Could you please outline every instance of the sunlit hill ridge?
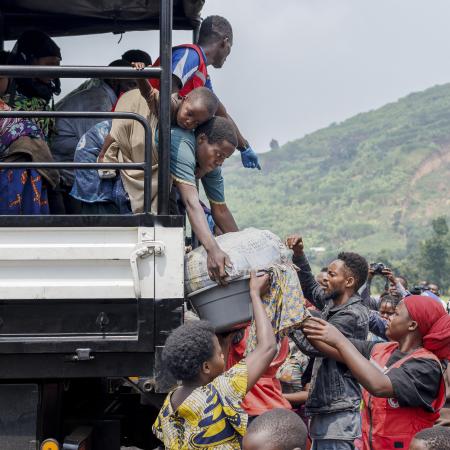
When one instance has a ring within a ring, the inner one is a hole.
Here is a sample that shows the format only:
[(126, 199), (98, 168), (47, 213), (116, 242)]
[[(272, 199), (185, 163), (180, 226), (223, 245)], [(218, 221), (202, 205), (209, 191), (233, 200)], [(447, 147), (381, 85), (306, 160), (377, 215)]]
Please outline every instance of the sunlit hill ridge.
[(309, 246), (320, 246), (334, 252), (339, 248), (354, 249), (367, 254), (376, 255), (383, 251), (394, 252), (398, 256), (405, 256), (416, 247), (420, 238), (424, 237), (432, 217), (450, 214), (450, 83), (410, 95), (376, 110), (359, 114), (341, 123), (331, 125), (261, 156), (262, 171), (258, 173), (241, 167), (239, 158), (235, 158), (225, 165), (226, 197), (240, 227), (253, 226), (270, 229), (282, 236), (294, 231), (302, 232)]

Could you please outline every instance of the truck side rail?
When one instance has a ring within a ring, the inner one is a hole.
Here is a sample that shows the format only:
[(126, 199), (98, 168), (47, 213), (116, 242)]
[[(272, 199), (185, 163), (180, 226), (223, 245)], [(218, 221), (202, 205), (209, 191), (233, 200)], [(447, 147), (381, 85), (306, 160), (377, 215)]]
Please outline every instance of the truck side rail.
[(143, 163), (91, 163), (69, 162), (0, 162), (0, 169), (5, 168), (32, 168), (41, 169), (46, 168), (63, 169), (99, 169), (104, 168), (124, 170), (144, 170), (144, 213), (151, 213), (151, 186), (152, 182), (151, 177), (152, 158), (151, 143), (151, 130), (145, 118), (138, 114), (127, 112), (91, 112), (45, 111), (0, 111), (0, 120), (2, 117), (11, 118), (28, 118), (35, 117), (58, 118), (83, 118), (114, 119), (125, 119), (136, 120), (143, 126), (145, 139), (144, 146), (145, 159)]
[[(160, 78), (160, 102), (158, 176), (158, 215), (169, 215), (169, 200), (170, 176), (169, 172), (170, 150), (170, 98), (172, 86), (172, 61), (171, 57), (173, 16), (173, 0), (160, 0), (160, 14), (159, 18), (160, 32), (160, 67), (145, 68), (139, 71), (129, 67), (69, 66), (0, 66), (0, 77), (25, 78), (84, 78), (88, 77), (133, 79), (138, 78)], [(145, 177), (144, 213), (149, 213), (151, 209), (151, 175)], [(28, 112), (23, 116), (14, 116), (15, 112), (1, 113), (0, 117), (56, 117), (47, 112)], [(100, 118), (115, 117), (120, 118), (116, 115), (111, 116), (103, 115), (93, 116), (94, 112), (83, 112), (80, 116), (74, 115), (62, 116), (58, 117), (96, 117)], [(145, 162), (144, 173), (151, 172), (151, 168), (148, 164), (151, 160), (151, 150), (145, 147)], [(69, 168), (69, 166), (61, 166), (53, 165), (47, 167), (60, 168)], [(146, 147), (149, 135), (144, 125), (146, 132)], [(142, 122), (137, 117), (126, 117)], [(114, 168), (104, 164), (102, 168)], [(83, 168), (78, 165), (72, 168)], [(95, 168), (84, 166), (85, 169)], [(27, 167), (33, 167), (30, 163)]]

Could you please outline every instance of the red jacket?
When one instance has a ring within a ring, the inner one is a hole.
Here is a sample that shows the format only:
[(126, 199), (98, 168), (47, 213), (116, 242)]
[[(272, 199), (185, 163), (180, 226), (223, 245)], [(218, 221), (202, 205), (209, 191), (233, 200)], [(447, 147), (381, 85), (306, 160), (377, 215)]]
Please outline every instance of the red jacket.
[[(182, 44), (184, 45), (177, 46), (172, 49), (173, 50), (181, 48), (190, 48), (196, 51), (199, 57), (200, 62), (197, 70), (185, 84), (180, 90), (178, 94), (180, 97), (184, 97), (191, 91), (196, 88), (205, 86), (206, 81), (208, 77), (207, 67), (206, 62), (204, 58), (203, 53), (199, 46), (192, 44)], [(160, 80), (153, 78), (148, 81), (156, 89), (160, 90)], [(153, 67), (160, 67), (160, 58), (158, 58), (153, 65)]]
[[(363, 450), (373, 450), (408, 449), (410, 442), (416, 433), (423, 429), (432, 427), (439, 416), (439, 411), (445, 401), (445, 386), (442, 378), (438, 396), (432, 404), (434, 411), (429, 413), (420, 407), (400, 407), (396, 398), (382, 398), (372, 396), (367, 390), (363, 389), (364, 406), (362, 416)], [(427, 358), (439, 361), (435, 355), (424, 348), (420, 348), (404, 357), (388, 368), (385, 367), (390, 357), (398, 347), (398, 343), (382, 343), (374, 346), (371, 355), (371, 362), (380, 367), (384, 374), (393, 368), (397, 368), (412, 358)]]
[[(267, 370), (245, 397), (242, 404), (243, 409), (251, 416), (256, 416), (275, 408), (293, 409), (291, 405), (283, 396), (280, 381), (276, 378), (276, 374), (279, 368), (285, 361), (289, 353), (289, 339), (286, 337), (281, 340), (280, 347), (278, 353)], [(227, 362), (227, 369), (238, 363), (243, 357), (249, 332), (249, 325), (245, 331), (243, 339), (237, 344), (230, 346)]]

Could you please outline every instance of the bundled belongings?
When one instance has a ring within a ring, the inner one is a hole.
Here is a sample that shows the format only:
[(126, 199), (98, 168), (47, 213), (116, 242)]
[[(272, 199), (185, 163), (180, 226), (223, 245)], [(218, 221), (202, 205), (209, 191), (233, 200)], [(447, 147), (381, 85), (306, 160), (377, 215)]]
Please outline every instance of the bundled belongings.
[[(229, 280), (234, 280), (250, 274), (250, 270), (266, 270), (274, 264), (280, 264), (292, 261), (292, 251), (287, 248), (279, 237), (267, 230), (261, 230), (253, 228), (248, 228), (241, 231), (232, 233), (228, 233), (217, 237), (216, 240), (220, 248), (229, 255), (233, 267), (227, 271), (229, 276)], [(199, 247), (185, 256), (185, 280), (186, 292), (189, 294), (204, 288), (209, 287), (216, 286), (215, 282), (211, 280), (208, 273), (206, 252), (203, 247)]]
[[(49, 214), (47, 187), (55, 188), (59, 183), (59, 172), (54, 169), (43, 169), (9, 168), (0, 170), (0, 211), (2, 215), (10, 214), (14, 215), (27, 214)], [(33, 121), (23, 118), (15, 118), (1, 117), (0, 122), (0, 162), (53, 162), (53, 158), (42, 131)], [(11, 107), (0, 98), (0, 111), (11, 111)]]
[[(284, 337), (288, 335), (291, 330), (299, 328), (303, 321), (311, 316), (306, 307), (304, 299), (302, 295), (300, 283), (296, 271), (296, 267), (290, 262), (285, 264), (275, 264), (269, 270), (271, 277), (271, 283), (269, 291), (263, 296), (262, 301), (271, 322), (276, 337), (278, 342)], [(246, 354), (250, 353), (256, 346), (256, 331), (255, 324), (253, 321), (247, 341)]]
[[(232, 265), (229, 275), (230, 284), (222, 288), (209, 278), (207, 269), (206, 252), (201, 247), (186, 255), (185, 274), (185, 282), (191, 303), (201, 318), (210, 321), (218, 333), (245, 326), (252, 319), (252, 312), (249, 291), (248, 275), (250, 271), (267, 271), (271, 276), (271, 283), (269, 291), (262, 299), (276, 335), (280, 338), (287, 335), (288, 331), (299, 326), (309, 315), (306, 309), (295, 267), (292, 263), (292, 253), (277, 236), (266, 230), (249, 228), (240, 232), (228, 233), (217, 238), (219, 246), (229, 255)], [(252, 326), (248, 341), (247, 352), (254, 348), (256, 336)]]

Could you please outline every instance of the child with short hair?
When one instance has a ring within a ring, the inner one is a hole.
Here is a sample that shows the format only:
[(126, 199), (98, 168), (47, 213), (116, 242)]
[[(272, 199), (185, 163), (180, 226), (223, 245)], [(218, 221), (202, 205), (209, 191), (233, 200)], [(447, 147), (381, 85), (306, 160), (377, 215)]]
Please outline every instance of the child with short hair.
[(170, 372), (181, 382), (180, 386), (168, 394), (156, 421), (153, 426), (153, 431), (167, 449), (187, 450), (193, 448), (214, 449), (219, 450), (240, 449), (242, 438), (246, 431), (248, 417), (240, 405), (243, 398), (269, 366), (276, 352), (277, 347), (272, 327), (260, 298), (268, 289), (268, 274), (258, 277), (252, 272), (250, 282), (250, 295), (252, 302), (254, 319), (256, 323), (258, 344), (255, 350), (228, 371), (224, 372), (225, 366), (224, 355), (214, 330), (207, 322), (201, 321), (188, 322), (174, 330), (167, 339), (163, 353), (163, 358)]
[(450, 450), (450, 428), (441, 426), (434, 426), (434, 427), (425, 429), (416, 434), (410, 445), (409, 450)]
[[(112, 163), (141, 163), (145, 161), (145, 133), (141, 124), (134, 120), (126, 119), (113, 119), (111, 130), (106, 139), (97, 160), (99, 162)], [(159, 123), (159, 91), (151, 87), (147, 80), (142, 79), (138, 81), (139, 90), (135, 89), (127, 92), (120, 97), (114, 111), (131, 112), (143, 116), (147, 121), (151, 130), (151, 135), (146, 138), (151, 139), (152, 149), (152, 210), (156, 210), (157, 199), (156, 195), (157, 189), (158, 153), (156, 142)], [(219, 105), (218, 99), (210, 89), (203, 87), (194, 90), (182, 98), (175, 94), (171, 95), (171, 123), (181, 128), (192, 130), (211, 119), (215, 114)], [(124, 188), (128, 195), (133, 213), (143, 212), (144, 172), (141, 170), (121, 170), (120, 175)], [(116, 177), (116, 170), (98, 169), (99, 176), (106, 179)]]
[(243, 441), (243, 450), (306, 450), (307, 432), (306, 426), (300, 417), (295, 413), (286, 409), (274, 409), (257, 417), (251, 424)]
[[(171, 99), (171, 116), (172, 124), (188, 130), (194, 129), (199, 125), (206, 122), (214, 116), (219, 106), (219, 100), (212, 90), (206, 87), (197, 87), (182, 97), (176, 93), (172, 94)], [(137, 82), (141, 95), (145, 100), (151, 112), (159, 118), (159, 90), (155, 89), (146, 79), (138, 79)], [(133, 63), (132, 66), (141, 71), (144, 67), (143, 63)]]
[[(215, 115), (219, 105), (219, 100), (212, 90), (205, 87), (200, 87), (193, 90), (185, 96), (181, 97), (177, 94), (172, 94), (170, 106), (171, 116), (171, 123), (185, 129), (192, 130), (201, 124), (205, 123)], [(135, 99), (145, 100), (145, 104), (139, 105), (144, 113), (148, 106), (148, 119), (153, 133), (156, 129), (159, 121), (159, 90), (153, 88), (149, 82), (145, 79), (138, 79), (137, 82), (139, 88), (140, 96), (135, 89), (123, 96), (135, 98), (133, 103), (137, 103)], [(110, 147), (110, 140), (106, 140), (108, 145), (104, 146), (98, 157), (98, 162), (118, 162), (117, 148)], [(116, 170), (100, 169), (99, 174), (101, 178), (110, 178), (116, 175)], [(145, 67), (143, 63), (131, 63), (136, 70), (141, 70)], [(115, 109), (117, 112), (117, 107), (123, 110), (123, 102), (117, 102)]]
[(380, 300), (379, 307), (379, 313), (382, 318), (386, 320), (395, 313), (395, 309), (397, 305), (399, 302), (397, 298), (389, 294), (383, 296)]

